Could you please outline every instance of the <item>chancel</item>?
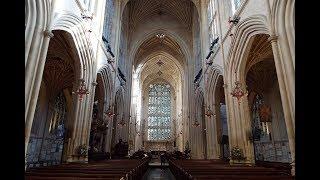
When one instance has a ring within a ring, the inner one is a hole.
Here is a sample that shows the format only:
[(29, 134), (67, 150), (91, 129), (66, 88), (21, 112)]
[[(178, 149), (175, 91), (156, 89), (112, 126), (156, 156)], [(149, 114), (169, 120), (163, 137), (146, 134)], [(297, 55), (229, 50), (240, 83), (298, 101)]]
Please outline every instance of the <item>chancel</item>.
[(295, 0), (67, 0), (26, 0), (25, 10), (25, 179), (136, 179), (199, 179), (295, 179)]

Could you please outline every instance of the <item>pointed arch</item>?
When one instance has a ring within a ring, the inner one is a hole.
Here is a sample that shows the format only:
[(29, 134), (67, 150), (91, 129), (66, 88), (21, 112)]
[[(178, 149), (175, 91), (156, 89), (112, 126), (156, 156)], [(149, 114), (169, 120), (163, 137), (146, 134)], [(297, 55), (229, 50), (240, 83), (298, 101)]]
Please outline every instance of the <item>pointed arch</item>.
[(78, 71), (76, 74), (78, 75), (78, 79), (82, 78), (86, 80), (87, 81), (92, 79), (93, 73), (93, 52), (91, 43), (86, 35), (89, 33), (86, 29), (84, 20), (74, 14), (66, 12), (63, 12), (53, 20), (53, 23), (52, 30), (62, 30), (68, 32), (71, 36), (74, 43), (73, 45), (75, 48), (77, 52), (78, 56), (78, 60), (74, 61), (76, 62), (78, 67)]
[(104, 92), (104, 96), (105, 106), (107, 107), (113, 103), (113, 98), (112, 93), (113, 95), (114, 87), (113, 76), (112, 76), (110, 67), (107, 65), (103, 65), (98, 71), (98, 75), (100, 75), (102, 79)]

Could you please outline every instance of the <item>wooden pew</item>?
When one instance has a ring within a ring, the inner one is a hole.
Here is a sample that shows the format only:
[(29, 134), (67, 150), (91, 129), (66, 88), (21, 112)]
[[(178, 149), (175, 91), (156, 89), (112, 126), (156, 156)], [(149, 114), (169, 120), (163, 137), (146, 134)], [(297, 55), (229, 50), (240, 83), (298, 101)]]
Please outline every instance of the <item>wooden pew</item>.
[(294, 179), (288, 172), (280, 168), (280, 169), (268, 167), (246, 166), (240, 165), (236, 166), (232, 166), (225, 162), (217, 160), (175, 160), (169, 159), (169, 165), (170, 169), (177, 179), (195, 179), (199, 180), (201, 179), (205, 180), (210, 179), (214, 180), (217, 179), (227, 179), (231, 180), (236, 179), (246, 179), (250, 180), (257, 179), (267, 180), (276, 179), (290, 180)]
[(129, 160), (125, 159), (121, 160), (109, 160), (100, 162), (88, 163), (75, 163), (65, 164), (43, 167), (35, 168), (31, 168), (26, 171), (25, 175), (25, 179), (32, 180), (37, 180), (41, 179), (46, 180), (51, 180), (55, 179), (60, 180), (91, 179), (120, 180), (139, 180), (147, 169), (148, 165), (149, 159), (146, 158), (141, 160)]

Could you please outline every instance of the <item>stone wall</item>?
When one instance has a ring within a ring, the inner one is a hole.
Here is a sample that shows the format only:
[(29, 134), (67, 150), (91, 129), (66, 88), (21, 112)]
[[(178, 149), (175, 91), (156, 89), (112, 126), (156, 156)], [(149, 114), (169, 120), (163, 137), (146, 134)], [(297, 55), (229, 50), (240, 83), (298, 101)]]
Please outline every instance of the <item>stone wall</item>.
[(53, 165), (62, 163), (61, 162), (61, 160), (63, 148), (63, 139), (61, 138), (55, 138), (55, 137), (51, 135), (50, 137), (42, 138), (34, 137), (30, 137), (30, 140), (28, 145), (27, 158), (27, 167), (35, 167)]
[(291, 156), (289, 148), (289, 144), (288, 141), (275, 141), (274, 144), (271, 142), (256, 142), (255, 150), (256, 158), (260, 160), (266, 161), (281, 162), (291, 162)]

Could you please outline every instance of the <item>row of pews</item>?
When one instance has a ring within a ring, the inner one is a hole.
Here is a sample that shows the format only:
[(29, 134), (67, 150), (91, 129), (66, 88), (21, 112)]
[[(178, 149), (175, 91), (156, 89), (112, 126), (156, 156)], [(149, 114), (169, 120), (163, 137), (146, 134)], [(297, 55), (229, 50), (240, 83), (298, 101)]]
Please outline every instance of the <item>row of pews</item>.
[(294, 179), (288, 172), (282, 169), (278, 169), (270, 167), (247, 166), (241, 165), (231, 165), (228, 163), (221, 160), (177, 160), (169, 159), (169, 167), (172, 173), (173, 173), (177, 180), (217, 180), (231, 180), (235, 179), (240, 180), (290, 180)]
[(25, 179), (28, 180), (103, 180), (140, 180), (143, 175), (148, 167), (149, 158), (139, 159), (140, 160), (133, 159), (109, 160), (100, 162), (90, 163), (74, 163), (64, 164), (52, 166), (33, 168), (28, 169), (25, 173)]

